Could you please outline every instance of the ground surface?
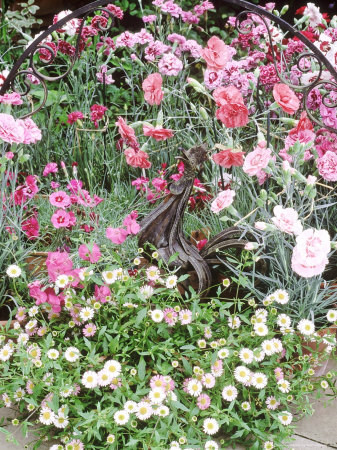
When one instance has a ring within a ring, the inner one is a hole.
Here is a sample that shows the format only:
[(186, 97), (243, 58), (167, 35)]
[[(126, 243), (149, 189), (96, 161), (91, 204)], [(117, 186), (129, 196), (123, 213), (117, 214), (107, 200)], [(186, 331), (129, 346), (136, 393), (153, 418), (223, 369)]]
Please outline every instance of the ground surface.
[[(323, 399), (314, 401), (315, 414), (302, 420), (298, 424), (296, 433), (294, 436), (294, 441), (289, 445), (288, 449), (303, 450), (325, 450), (333, 448), (337, 449), (337, 400), (329, 404)], [(21, 434), (21, 431), (11, 425), (5, 429), (18, 432), (14, 435), (19, 442), (19, 447), (6, 441), (6, 436), (0, 432), (0, 450), (22, 450), (28, 447), (24, 447), (34, 438), (30, 437), (24, 439)], [(0, 411), (0, 417), (13, 418), (14, 412), (3, 407)], [(328, 369), (332, 370), (337, 370), (337, 361), (329, 363)], [(48, 450), (52, 444), (41, 446), (41, 450)], [(236, 450), (243, 450), (243, 447), (237, 445)]]

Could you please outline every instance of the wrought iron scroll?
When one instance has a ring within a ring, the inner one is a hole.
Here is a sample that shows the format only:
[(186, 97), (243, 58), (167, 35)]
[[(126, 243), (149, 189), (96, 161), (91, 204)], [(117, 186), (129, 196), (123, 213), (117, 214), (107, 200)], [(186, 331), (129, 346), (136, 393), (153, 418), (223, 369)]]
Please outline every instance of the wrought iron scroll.
[[(337, 98), (337, 72), (333, 65), (313, 43), (305, 36), (284, 20), (261, 7), (250, 3), (244, 0), (225, 0), (225, 2), (233, 6), (234, 8), (239, 7), (245, 9), (237, 15), (235, 26), (238, 32), (242, 34), (249, 33), (253, 25), (255, 15), (265, 25), (272, 55), (274, 66), (279, 79), (290, 87), (298, 91), (303, 93), (303, 105), (306, 112), (311, 121), (333, 133), (337, 133), (337, 129), (325, 124), (320, 120), (313, 116), (308, 105), (308, 97), (315, 87), (324, 86), (327, 92), (323, 96), (323, 104), (329, 108), (337, 107), (337, 100), (331, 100), (326, 102), (332, 90), (335, 92)], [(274, 49), (272, 35), (267, 22), (266, 18), (280, 25), (281, 29), (285, 30), (305, 44), (310, 51), (306, 51), (299, 55), (295, 63), (298, 69), (303, 73), (309, 72), (311, 67), (304, 68), (301, 64), (310, 58), (314, 59), (318, 65), (318, 73), (314, 75), (313, 80), (307, 84), (292, 84), (284, 75), (283, 71), (278, 68), (276, 55)], [(321, 78), (324, 66), (330, 74), (332, 78), (331, 80), (322, 80)], [(246, 28), (240, 27), (240, 22), (243, 17), (247, 17)]]
[[(35, 76), (40, 82), (43, 88), (44, 96), (40, 105), (32, 111), (20, 118), (25, 118), (33, 115), (42, 109), (46, 103), (48, 96), (48, 90), (46, 82), (58, 81), (67, 77), (80, 55), (80, 47), (82, 36), (82, 31), (85, 24), (85, 20), (91, 13), (99, 11), (104, 12), (107, 19), (107, 25), (103, 26), (100, 22), (97, 26), (100, 31), (108, 31), (113, 27), (115, 18), (111, 11), (103, 7), (108, 4), (112, 0), (98, 0), (76, 10), (51, 26), (35, 39), (22, 54), (18, 60), (13, 66), (11, 70), (0, 89), (0, 95), (4, 95), (10, 89), (16, 92), (15, 81), (18, 77), (25, 76), (24, 83), (27, 88), (23, 91), (19, 91), (22, 96), (27, 95), (31, 89), (31, 83), (26, 75)], [(69, 65), (65, 72), (57, 76), (49, 76), (42, 73), (36, 66), (34, 60), (34, 56), (41, 48), (50, 53), (50, 60), (46, 63), (44, 63), (42, 68), (45, 68), (52, 64), (55, 59), (56, 55), (52, 48), (44, 44), (45, 39), (55, 31), (62, 28), (65, 24), (75, 18), (80, 18), (81, 20), (78, 31), (74, 55), (69, 57)], [(23, 70), (20, 70), (21, 66), (29, 57), (29, 66)]]

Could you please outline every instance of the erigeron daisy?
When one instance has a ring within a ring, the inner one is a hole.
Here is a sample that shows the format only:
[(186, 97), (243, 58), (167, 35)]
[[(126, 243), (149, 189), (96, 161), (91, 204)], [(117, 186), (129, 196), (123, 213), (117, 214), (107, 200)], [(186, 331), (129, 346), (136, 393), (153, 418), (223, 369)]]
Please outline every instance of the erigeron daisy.
[(10, 407), (12, 403), (10, 399), (10, 398), (7, 393), (3, 393), (5, 394), (2, 394), (2, 399), (6, 407)]
[(25, 390), (21, 388), (19, 388), (15, 391), (14, 395), (14, 399), (17, 400), (21, 400), (25, 395)]
[(290, 387), (290, 382), (284, 379), (282, 379), (277, 382), (277, 383), (279, 390), (283, 393), (287, 393), (289, 392), (291, 388)]
[(183, 445), (187, 443), (185, 442), (187, 441), (185, 436), (181, 436), (183, 437), (180, 437), (178, 441), (179, 443), (179, 444)]
[(237, 316), (233, 316), (235, 317), (229, 317), (228, 320), (228, 326), (233, 329), (238, 329), (240, 327), (241, 321)]
[(137, 403), (133, 401), (129, 400), (130, 401), (125, 402), (124, 406), (124, 410), (130, 413), (132, 413), (136, 411), (137, 409)]
[(179, 311), (179, 319), (182, 325), (186, 325), (191, 323), (192, 321), (192, 311), (187, 309), (186, 309)]
[(161, 388), (155, 388), (151, 390), (148, 395), (151, 402), (151, 403), (156, 404), (160, 404), (165, 400), (166, 396), (166, 395), (163, 389)]
[(251, 408), (251, 404), (247, 401), (241, 403), (241, 408), (245, 411), (249, 411)]
[(54, 360), (58, 359), (59, 355), (59, 351), (56, 349), (50, 349), (49, 351), (48, 349), (47, 356), (48, 358)]
[(87, 388), (94, 388), (97, 386), (98, 380), (97, 373), (93, 371), (88, 371), (84, 373), (82, 377), (82, 384)]
[(150, 404), (146, 402), (139, 402), (137, 407), (136, 416), (138, 419), (142, 420), (146, 420), (151, 417), (152, 413), (153, 415), (153, 410)]
[(202, 383), (205, 387), (209, 389), (209, 388), (213, 388), (215, 384), (215, 378), (211, 373), (207, 373), (203, 375), (202, 379)]
[(121, 371), (122, 368), (120, 363), (118, 361), (114, 360), (107, 360), (104, 365), (104, 369), (111, 373), (114, 377), (118, 377), (120, 375)]
[(227, 348), (223, 348), (219, 350), (217, 354), (220, 359), (224, 359), (228, 357), (229, 355), (229, 350)]
[(66, 398), (70, 396), (73, 392), (73, 388), (71, 387), (68, 387), (64, 388), (64, 389), (60, 391), (60, 395), (62, 398)]
[(124, 410), (119, 410), (114, 413), (114, 420), (117, 425), (123, 425), (127, 423), (129, 421), (129, 417), (130, 417), (128, 412)]
[(25, 328), (27, 331), (31, 331), (36, 327), (37, 323), (37, 320), (35, 319), (30, 320), (25, 326)]
[(254, 360), (257, 362), (260, 362), (264, 360), (265, 354), (263, 350), (259, 348), (255, 348), (253, 351), (254, 356)]
[(263, 446), (263, 449), (266, 450), (272, 450), (274, 447), (274, 445), (272, 441), (266, 441)]
[(312, 335), (315, 331), (315, 326), (313, 322), (309, 320), (305, 319), (303, 319), (298, 323), (297, 328), (303, 335), (308, 335), (306, 336)]
[(181, 448), (178, 442), (176, 441), (172, 441), (170, 444), (170, 449), (168, 450), (181, 450)]
[(251, 383), (254, 387), (258, 389), (262, 389), (267, 385), (268, 381), (268, 377), (264, 374), (260, 372), (257, 372), (253, 374), (251, 378)]
[(94, 309), (89, 307), (86, 307), (82, 308), (79, 314), (80, 317), (84, 322), (89, 320), (93, 318), (94, 314)]
[(117, 280), (117, 276), (116, 271), (113, 271), (109, 270), (111, 271), (106, 271), (102, 272), (102, 277), (105, 283), (109, 285), (113, 283)]
[(55, 427), (63, 429), (64, 428), (69, 424), (69, 419), (65, 416), (63, 414), (59, 414), (54, 417), (53, 423)]
[(39, 416), (39, 420), (42, 424), (46, 425), (50, 425), (53, 423), (55, 415), (53, 411), (50, 408), (46, 407), (42, 407), (41, 410), (41, 412)]
[(272, 340), (264, 340), (261, 345), (263, 350), (267, 356), (271, 356), (272, 355), (276, 352), (273, 344)]
[(279, 289), (278, 289), (271, 295), (275, 296), (275, 301), (278, 303), (283, 305), (288, 303), (289, 301), (289, 295), (285, 290)]
[(38, 306), (34, 306), (32, 307), (28, 310), (28, 314), (30, 317), (34, 317), (39, 311), (39, 310)]
[(236, 380), (242, 383), (245, 383), (249, 381), (250, 377), (250, 371), (247, 367), (243, 366), (239, 366), (235, 368), (234, 372), (234, 376)]
[(67, 361), (72, 362), (76, 361), (80, 356), (80, 350), (75, 347), (70, 347), (65, 351), (64, 356)]
[(218, 347), (218, 345), (217, 341), (213, 341), (210, 343), (210, 347), (213, 348), (213, 349)]
[(241, 360), (243, 362), (247, 364), (253, 363), (254, 357), (253, 351), (247, 348), (242, 348), (239, 353), (239, 357)]
[(168, 289), (173, 288), (177, 285), (177, 281), (178, 279), (176, 275), (172, 275), (168, 277), (165, 284)]
[(272, 344), (274, 348), (275, 352), (275, 353), (279, 353), (283, 351), (283, 347), (282, 342), (278, 339), (277, 338), (273, 338), (271, 341)]
[(154, 266), (150, 266), (146, 271), (146, 275), (148, 280), (153, 281), (157, 281), (160, 276), (160, 272), (158, 268), (159, 267)]
[(193, 369), (193, 373), (197, 375), (201, 373), (200, 372), (202, 369), (198, 366), (194, 366)]
[(238, 394), (238, 393), (237, 389), (233, 386), (231, 385), (227, 385), (229, 386), (225, 386), (222, 391), (222, 395), (223, 399), (227, 401), (231, 401), (235, 400)]
[(328, 382), (326, 380), (322, 380), (320, 384), (323, 389), (327, 389), (329, 386)]
[(179, 366), (179, 362), (175, 360), (171, 362), (172, 367), (177, 368)]
[(267, 319), (268, 315), (268, 311), (266, 309), (262, 308), (259, 308), (255, 310), (255, 315), (258, 319), (258, 317), (264, 320), (265, 322)]
[(15, 265), (11, 265), (7, 267), (6, 274), (11, 278), (16, 278), (20, 276), (22, 272), (22, 271), (19, 266)]
[(107, 443), (112, 444), (115, 442), (115, 435), (113, 434), (109, 434), (107, 437)]
[(279, 314), (277, 318), (277, 325), (281, 327), (289, 327), (291, 323), (291, 321), (290, 317), (286, 314)]
[(198, 347), (202, 349), (206, 348), (207, 344), (205, 340), (203, 339), (201, 339), (197, 341)]
[(64, 447), (62, 445), (58, 444), (56, 444), (52, 445), (49, 449), (50, 450), (64, 450)]
[(9, 346), (11, 345), (6, 344), (5, 346), (0, 349), (0, 361), (5, 361), (9, 360), (12, 354), (13, 354), (13, 349)]
[(58, 276), (55, 281), (55, 286), (57, 286), (59, 288), (64, 288), (68, 285), (69, 281), (68, 275), (62, 274)]
[(278, 419), (281, 423), (281, 424), (285, 425), (289, 425), (292, 421), (293, 416), (292, 415), (291, 413), (286, 411), (282, 411), (278, 417)]
[(33, 404), (29, 403), (27, 405), (27, 409), (30, 413), (31, 412), (35, 409), (35, 406)]
[(191, 379), (188, 383), (187, 386), (187, 390), (189, 394), (195, 397), (199, 396), (202, 391), (202, 386), (201, 382), (195, 379)]
[(109, 385), (112, 381), (113, 376), (112, 373), (105, 369), (101, 369), (97, 374), (97, 379), (98, 385), (103, 387)]
[(267, 398), (266, 401), (267, 408), (270, 410), (276, 410), (280, 404), (281, 403), (277, 401), (275, 397), (271, 396)]
[(326, 316), (328, 321), (331, 322), (336, 322), (337, 320), (337, 310), (332, 310), (332, 309), (328, 311), (327, 316)]
[(204, 420), (203, 425), (203, 429), (206, 434), (211, 435), (215, 434), (217, 433), (219, 429), (219, 425), (217, 421), (213, 418), (208, 418)]
[(265, 336), (267, 335), (269, 331), (268, 328), (265, 323), (256, 323), (254, 326), (254, 332), (259, 336)]
[(162, 322), (163, 318), (164, 318), (164, 314), (163, 314), (162, 310), (156, 309), (152, 311), (151, 312), (151, 318), (155, 323), (159, 323)]
[(20, 333), (17, 339), (17, 343), (20, 344), (25, 345), (29, 340), (29, 335), (26, 333)]
[(212, 440), (205, 442), (205, 446), (204, 449), (207, 450), (218, 450), (219, 448), (218, 444), (214, 441)]
[(153, 294), (154, 292), (154, 288), (152, 286), (148, 285), (145, 285), (141, 287), (140, 290), (141, 295), (146, 299), (150, 298)]

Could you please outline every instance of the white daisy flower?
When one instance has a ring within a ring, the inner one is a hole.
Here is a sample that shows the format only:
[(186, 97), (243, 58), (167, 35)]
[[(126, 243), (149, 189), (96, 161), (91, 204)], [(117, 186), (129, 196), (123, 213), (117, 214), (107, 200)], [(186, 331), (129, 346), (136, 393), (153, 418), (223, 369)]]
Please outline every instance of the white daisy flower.
[(145, 285), (141, 287), (140, 290), (141, 295), (146, 299), (150, 298), (153, 294), (154, 292), (154, 288), (152, 286), (148, 285)]
[(172, 275), (168, 277), (165, 284), (168, 289), (176, 287), (178, 278), (177, 277), (176, 275)]
[(148, 279), (148, 280), (153, 281), (157, 281), (160, 276), (160, 272), (158, 268), (159, 267), (154, 266), (150, 266), (146, 271), (146, 275)]
[(13, 350), (10, 345), (6, 344), (5, 346), (0, 349), (0, 361), (5, 361), (9, 360), (12, 354), (13, 354)]
[(224, 359), (228, 357), (229, 355), (229, 350), (227, 348), (223, 348), (218, 351), (218, 356), (220, 359)]
[(234, 376), (236, 380), (242, 383), (245, 383), (249, 381), (250, 377), (250, 371), (247, 367), (243, 366), (239, 366), (235, 368), (234, 372)]
[(159, 323), (162, 322), (163, 318), (164, 318), (164, 314), (163, 314), (162, 310), (156, 309), (152, 311), (151, 312), (151, 318), (155, 323)]
[(121, 365), (118, 361), (114, 360), (107, 360), (104, 365), (104, 369), (111, 373), (113, 376), (114, 377), (118, 377), (120, 374), (122, 369)]
[(275, 301), (278, 303), (283, 305), (288, 303), (289, 301), (289, 294), (284, 290), (278, 289), (280, 290), (276, 290), (272, 295), (276, 296), (275, 297)]
[(97, 381), (99, 386), (104, 386), (102, 387), (109, 385), (114, 377), (108, 370), (104, 369), (101, 369), (97, 374)]
[(181, 450), (181, 448), (178, 442), (176, 441), (172, 441), (170, 444), (170, 449), (168, 450)]
[(56, 349), (51, 349), (49, 350), (48, 350), (47, 354), (48, 358), (54, 360), (58, 359), (59, 355), (59, 351)]
[(245, 411), (249, 411), (251, 408), (251, 404), (247, 401), (241, 403), (241, 408)]
[(54, 423), (55, 427), (63, 429), (69, 424), (69, 419), (65, 416), (63, 414), (59, 414), (54, 416), (53, 425)]
[(275, 353), (279, 353), (283, 351), (283, 346), (282, 342), (278, 339), (277, 338), (273, 338), (271, 341), (272, 344), (274, 348), (275, 352)]
[(282, 393), (286, 393), (290, 392), (290, 382), (284, 379), (280, 380), (277, 383), (279, 389)]
[(25, 328), (27, 331), (31, 331), (36, 327), (37, 323), (37, 320), (35, 319), (30, 320), (25, 326)]
[(124, 410), (130, 413), (132, 413), (136, 411), (138, 407), (137, 403), (129, 400), (130, 401), (125, 402), (124, 406)]
[(88, 371), (84, 373), (82, 377), (82, 384), (87, 388), (94, 388), (97, 386), (98, 382), (98, 380), (97, 373), (93, 371)]
[(264, 323), (257, 323), (255, 324), (254, 325), (254, 331), (257, 336), (265, 336), (267, 335), (269, 331), (267, 325)]
[(14, 399), (17, 400), (21, 400), (25, 395), (25, 390), (23, 388), (19, 388), (15, 391), (14, 395)]
[(277, 401), (275, 397), (271, 396), (267, 398), (266, 401), (267, 408), (270, 410), (276, 410), (280, 404), (281, 403)]
[(7, 393), (3, 393), (5, 394), (2, 394), (2, 399), (6, 407), (10, 407), (12, 403), (10, 399), (10, 398)]
[(249, 364), (252, 363), (254, 359), (254, 355), (253, 351), (247, 348), (242, 348), (239, 353), (239, 357), (243, 363)]
[(202, 378), (202, 382), (205, 387), (209, 389), (209, 388), (213, 388), (215, 384), (215, 377), (210, 373), (205, 373)]
[(75, 347), (70, 347), (65, 351), (64, 356), (67, 361), (72, 362), (76, 361), (80, 356), (80, 350)]
[(327, 316), (326, 316), (328, 321), (331, 322), (336, 322), (337, 320), (337, 310), (332, 310), (332, 309), (328, 311)]
[(80, 317), (84, 322), (92, 319), (94, 315), (94, 309), (89, 307), (85, 307), (83, 308), (82, 308), (79, 314)]
[(282, 411), (278, 417), (278, 419), (281, 423), (281, 424), (285, 425), (289, 425), (292, 421), (293, 416), (292, 415), (291, 413), (286, 411)]
[(47, 407), (42, 407), (41, 410), (41, 412), (39, 416), (39, 420), (42, 424), (46, 425), (50, 425), (53, 423), (55, 416), (54, 412), (49, 408)]
[(114, 420), (117, 425), (123, 425), (127, 423), (129, 421), (129, 417), (130, 417), (128, 412), (124, 410), (119, 410), (114, 413)]
[(219, 425), (217, 421), (213, 418), (208, 418), (204, 420), (203, 425), (203, 429), (206, 434), (211, 435), (212, 435), (218, 432), (219, 428)]
[(199, 396), (201, 394), (202, 390), (202, 386), (201, 382), (195, 379), (193, 379), (189, 381), (187, 385), (187, 390), (189, 394), (195, 397)]
[(237, 329), (239, 328), (241, 323), (240, 319), (236, 316), (232, 317), (229, 317), (228, 320), (228, 326), (233, 329)]
[(116, 271), (103, 271), (102, 273), (102, 277), (105, 283), (109, 285), (113, 283), (117, 280), (117, 275)]
[(147, 420), (153, 414), (153, 410), (150, 404), (146, 402), (139, 402), (138, 405), (136, 415), (137, 418), (141, 420)]
[(258, 389), (262, 389), (266, 386), (268, 382), (268, 378), (265, 374), (258, 372), (257, 372), (253, 374), (251, 379), (251, 383), (254, 387)]
[(164, 405), (159, 405), (154, 412), (155, 415), (162, 417), (167, 417), (170, 413), (170, 411), (168, 407)]
[(60, 288), (65, 288), (69, 283), (69, 278), (68, 276), (63, 274), (58, 276), (55, 281), (55, 285)]
[(205, 443), (205, 450), (218, 450), (219, 448), (219, 446), (215, 441), (211, 440)]
[(227, 385), (229, 386), (225, 386), (222, 391), (222, 396), (224, 400), (228, 401), (232, 401), (237, 398), (238, 393), (237, 389), (233, 386), (231, 385)]
[(34, 317), (39, 311), (39, 310), (38, 306), (34, 306), (32, 307), (28, 310), (28, 314), (30, 317)]
[(306, 336), (312, 335), (315, 331), (315, 326), (313, 322), (309, 320), (305, 319), (303, 319), (298, 323), (297, 328), (303, 335), (308, 335)]
[(207, 342), (203, 339), (199, 339), (197, 342), (199, 348), (203, 349), (206, 348), (207, 344)]
[(115, 442), (115, 435), (113, 434), (109, 434), (107, 437), (107, 443), (111, 444)]
[(73, 388), (71, 387), (68, 387), (64, 388), (64, 389), (60, 391), (60, 396), (64, 398), (66, 398), (70, 396), (73, 392)]
[(286, 314), (279, 314), (277, 318), (277, 323), (279, 327), (289, 327), (291, 325), (291, 321), (290, 317)]
[(274, 445), (272, 441), (266, 441), (263, 446), (263, 449), (266, 450), (270, 450), (274, 449)]
[(255, 348), (253, 352), (254, 354), (254, 359), (256, 362), (260, 362), (264, 360), (265, 355), (264, 351), (262, 349), (256, 348), (256, 350)]
[(262, 308), (259, 308), (255, 310), (255, 314), (256, 318), (261, 318), (264, 323), (267, 319), (268, 315), (268, 311), (266, 309)]
[(326, 380), (322, 380), (320, 384), (323, 389), (327, 389), (329, 386), (328, 382)]
[(19, 266), (15, 265), (11, 265), (7, 267), (6, 273), (7, 275), (12, 278), (16, 278), (20, 276), (22, 272), (21, 268)]
[(276, 352), (272, 340), (264, 340), (261, 345), (264, 352), (267, 356), (271, 356), (272, 355)]
[(166, 395), (163, 389), (159, 388), (153, 388), (149, 393), (149, 398), (152, 404), (160, 404), (165, 400), (166, 396)]

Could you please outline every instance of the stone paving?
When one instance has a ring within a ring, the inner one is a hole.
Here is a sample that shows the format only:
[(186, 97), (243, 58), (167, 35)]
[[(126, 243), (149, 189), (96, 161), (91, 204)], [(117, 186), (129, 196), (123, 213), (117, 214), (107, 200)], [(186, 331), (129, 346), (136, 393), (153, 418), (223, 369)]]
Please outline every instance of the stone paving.
[[(301, 450), (318, 450), (337, 449), (337, 399), (328, 405), (325, 399), (314, 400), (314, 407), (315, 411), (314, 415), (301, 420), (297, 425), (296, 433), (294, 436), (294, 441), (289, 445), (288, 449)], [(20, 445), (14, 445), (13, 443), (7, 442), (5, 434), (0, 433), (0, 450), (23, 450), (34, 438), (32, 435), (27, 438), (23, 438), (20, 430), (10, 424), (6, 429), (12, 432), (16, 432), (15, 437)], [(0, 422), (2, 417), (13, 419), (14, 413), (5, 408), (0, 408)], [(329, 362), (328, 370), (337, 370), (337, 361)], [(42, 450), (48, 450), (53, 443), (39, 447)], [(235, 450), (244, 450), (242, 446), (237, 446)], [(32, 448), (30, 445), (28, 448)]]

